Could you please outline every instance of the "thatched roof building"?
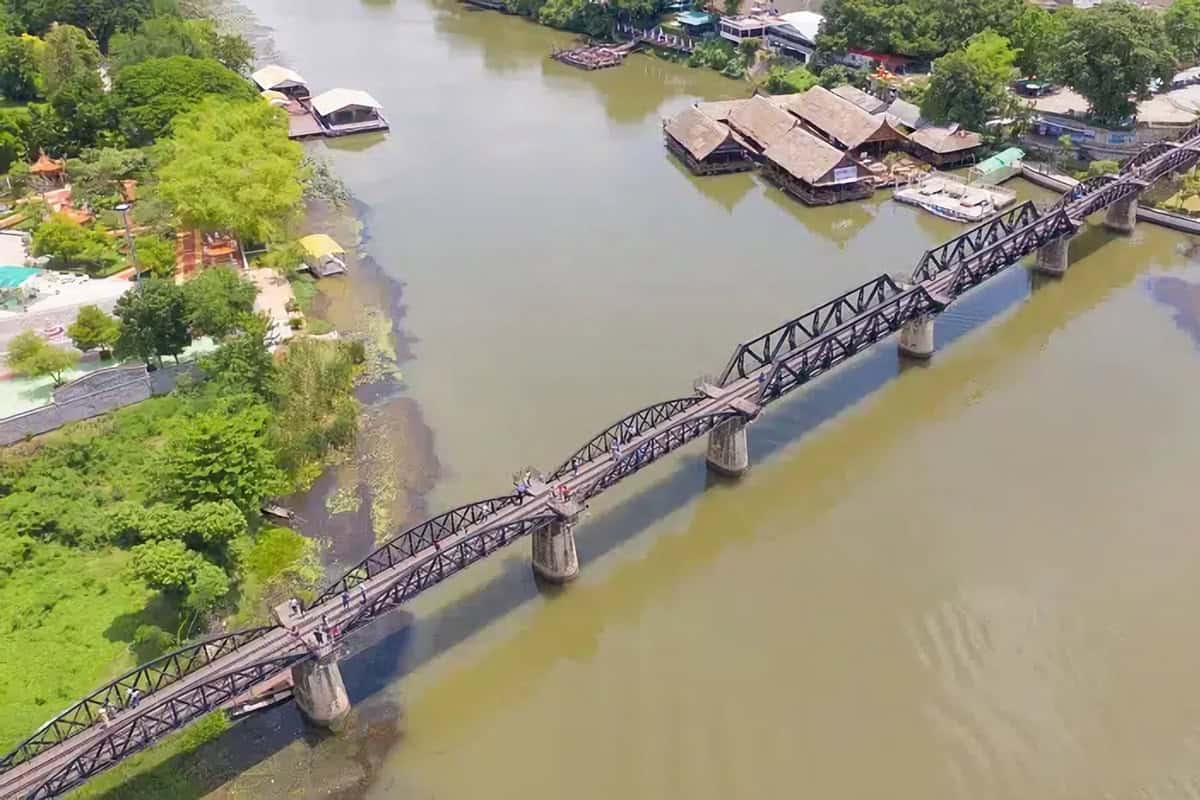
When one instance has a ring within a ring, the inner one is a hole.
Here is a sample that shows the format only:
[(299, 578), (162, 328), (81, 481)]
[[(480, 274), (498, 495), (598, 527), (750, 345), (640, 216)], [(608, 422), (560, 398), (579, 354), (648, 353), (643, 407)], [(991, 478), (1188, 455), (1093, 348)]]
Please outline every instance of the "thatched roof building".
[(888, 103), (849, 84), (834, 87), (831, 91), (836, 95), (856, 105), (868, 114), (876, 114), (888, 108)]
[(762, 96), (756, 95), (738, 106), (733, 108), (728, 117), (728, 124), (737, 133), (759, 154), (800, 122), (795, 117)]
[(874, 116), (853, 103), (820, 86), (815, 86), (805, 92), (776, 98), (789, 111), (801, 119), (809, 129), (832, 144), (849, 151), (865, 149), (875, 152), (881, 152), (892, 148), (903, 141), (905, 137), (891, 126), (883, 116)]
[(874, 192), (874, 185), (869, 170), (852, 156), (839, 150), (799, 127), (794, 127), (769, 146), (763, 154), (765, 171), (781, 188), (805, 202), (813, 205), (828, 204), (868, 197)]
[(942, 126), (926, 125), (909, 135), (909, 148), (915, 156), (937, 167), (952, 167), (974, 162), (979, 154), (983, 144), (980, 134), (953, 126)]
[(749, 102), (745, 99), (710, 101), (696, 103), (694, 107), (709, 118), (719, 122), (727, 122), (733, 111)]
[(752, 164), (744, 146), (738, 142), (729, 126), (715, 121), (693, 105), (663, 123), (666, 146), (695, 173), (701, 175), (738, 171), (751, 168)]

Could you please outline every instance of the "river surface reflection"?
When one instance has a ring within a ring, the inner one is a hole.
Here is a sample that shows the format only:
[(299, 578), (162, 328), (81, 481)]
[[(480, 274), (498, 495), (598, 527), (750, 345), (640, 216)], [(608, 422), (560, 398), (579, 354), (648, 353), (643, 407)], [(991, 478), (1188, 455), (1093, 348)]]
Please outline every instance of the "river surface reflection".
[[(1075, 262), (1063, 280), (1045, 282), (1018, 268), (956, 306), (938, 322), (939, 352), (928, 366), (902, 366), (888, 344), (768, 413), (751, 431), (752, 471), (737, 485), (711, 484), (695, 448), (652, 468), (597, 502), (578, 535), (583, 575), (563, 592), (538, 591), (520, 545), (423, 596), (344, 667), (360, 720), (347, 737), (284, 741), (211, 796), (269, 796), (615, 798), (1173, 798), (1200, 795), (1200, 650), (1193, 620), (1200, 596), (1200, 546), (1190, 494), (1200, 466), (1196, 319), (1200, 274), (1183, 237), (1143, 225), (1128, 239), (1091, 227), (1073, 244)], [(634, 55), (620, 68), (584, 74), (546, 59), (571, 36), (445, 0), (251, 0), (281, 51), (318, 91), (337, 86), (367, 89), (383, 103), (393, 131), (367, 147), (338, 143), (327, 149), (364, 211), (370, 255), (402, 286), (413, 359), (402, 368), (431, 431), (443, 475), (428, 503), (435, 510), (505, 490), (508, 475), (527, 463), (549, 468), (623, 412), (688, 391), (694, 377), (719, 371), (735, 343), (880, 272), (909, 271), (923, 250), (962, 229), (886, 200), (820, 209), (802, 208), (751, 174), (694, 180), (662, 148), (660, 119), (695, 99), (740, 95), (745, 88), (713, 74)], [(293, 724), (288, 710), (247, 724), (248, 734)]]

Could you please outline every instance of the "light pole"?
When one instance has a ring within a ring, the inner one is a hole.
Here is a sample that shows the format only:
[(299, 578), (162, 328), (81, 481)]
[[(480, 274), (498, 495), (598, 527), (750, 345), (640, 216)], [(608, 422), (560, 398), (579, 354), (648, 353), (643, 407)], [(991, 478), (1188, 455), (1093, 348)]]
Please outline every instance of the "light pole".
[(124, 226), (126, 243), (129, 249), (131, 260), (135, 269), (136, 281), (140, 292), (143, 291), (143, 286), (140, 266), (138, 262), (134, 240), (132, 235), (128, 213), (132, 207), (132, 203), (128, 202), (121, 202), (113, 208), (121, 214)]

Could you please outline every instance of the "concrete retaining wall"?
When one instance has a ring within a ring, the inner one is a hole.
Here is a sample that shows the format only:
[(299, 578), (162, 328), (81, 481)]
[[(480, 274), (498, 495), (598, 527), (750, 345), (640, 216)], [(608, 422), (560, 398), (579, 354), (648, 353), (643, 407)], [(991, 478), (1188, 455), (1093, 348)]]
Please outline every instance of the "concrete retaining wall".
[(38, 408), (0, 419), (0, 446), (5, 446), (59, 428), (68, 423), (93, 417), (172, 391), (182, 373), (196, 374), (194, 368), (188, 365), (164, 368), (150, 373), (143, 364), (117, 366), (97, 370), (54, 390), (51, 402)]

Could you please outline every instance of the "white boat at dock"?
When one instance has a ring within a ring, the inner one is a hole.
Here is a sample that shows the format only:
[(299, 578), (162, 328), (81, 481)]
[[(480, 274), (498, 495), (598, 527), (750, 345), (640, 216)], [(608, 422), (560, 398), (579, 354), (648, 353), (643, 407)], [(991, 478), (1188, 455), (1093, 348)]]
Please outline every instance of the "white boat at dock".
[(930, 173), (895, 190), (894, 197), (899, 202), (917, 206), (939, 217), (963, 223), (977, 223), (989, 218), (1013, 203), (1016, 198), (1015, 193), (995, 186), (970, 184), (955, 177), (939, 173)]

